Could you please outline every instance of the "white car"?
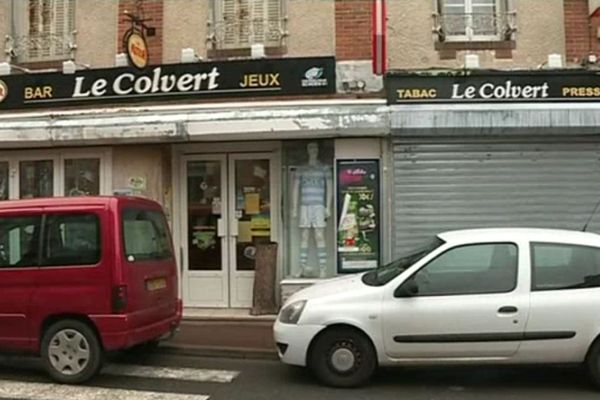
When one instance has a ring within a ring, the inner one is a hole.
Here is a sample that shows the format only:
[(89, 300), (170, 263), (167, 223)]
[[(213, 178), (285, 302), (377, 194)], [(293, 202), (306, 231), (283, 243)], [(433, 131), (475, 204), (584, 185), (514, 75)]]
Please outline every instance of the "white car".
[(443, 233), (435, 237), (421, 249), (370, 272), (327, 280), (295, 293), (282, 308), (273, 329), (279, 356), (284, 363), (309, 367), (322, 382), (332, 386), (349, 387), (366, 383), (378, 366), (399, 365), (441, 365), (486, 363), (503, 364), (542, 364), (585, 363), (594, 384), (600, 387), (600, 236), (592, 233), (539, 229), (477, 229)]

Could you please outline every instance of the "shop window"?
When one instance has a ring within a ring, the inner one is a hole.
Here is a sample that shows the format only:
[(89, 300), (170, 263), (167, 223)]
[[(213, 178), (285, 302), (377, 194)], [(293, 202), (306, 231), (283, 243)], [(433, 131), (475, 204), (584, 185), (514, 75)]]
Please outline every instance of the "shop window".
[(19, 183), (20, 184), (19, 188), (20, 198), (53, 197), (54, 189), (54, 162), (51, 160), (36, 160), (34, 161), (21, 161), (19, 171), (20, 176)]
[(283, 0), (213, 0), (213, 14), (214, 22), (209, 26), (212, 30), (210, 37), (213, 43), (213, 48), (218, 50), (229, 49), (249, 49), (254, 44), (263, 44), (266, 48), (281, 47), (284, 34)]
[(283, 159), (284, 177), (284, 219), (287, 260), (285, 262), (286, 268), (285, 275), (289, 278), (326, 278), (335, 274), (335, 253), (334, 232), (335, 228), (333, 171), (334, 145), (332, 140), (315, 140), (313, 141), (290, 141), (284, 144)]
[(100, 159), (94, 158), (89, 159), (65, 159), (64, 164), (64, 178), (65, 196), (79, 196), (100, 195)]
[(13, 46), (20, 62), (31, 62), (61, 60), (69, 58), (71, 43), (73, 39), (72, 35), (75, 29), (75, 0), (28, 0), (24, 1), (13, 1), (16, 31), (13, 38)]
[(9, 166), (10, 166), (9, 162), (0, 162), (0, 200), (9, 200)]
[(510, 0), (438, 0), (438, 9), (435, 15), (434, 30), (437, 34), (440, 42), (502, 41), (511, 40), (515, 29), (515, 15), (510, 8)]

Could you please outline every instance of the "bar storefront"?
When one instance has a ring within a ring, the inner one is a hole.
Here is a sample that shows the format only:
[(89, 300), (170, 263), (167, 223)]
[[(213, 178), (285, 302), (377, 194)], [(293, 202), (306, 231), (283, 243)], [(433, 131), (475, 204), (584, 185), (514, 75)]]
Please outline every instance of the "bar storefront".
[(314, 57), (160, 65), (140, 69), (118, 68), (78, 71), (73, 74), (52, 73), (0, 76), (0, 183), (1, 199), (53, 196), (124, 194), (151, 197), (164, 205), (171, 222), (181, 276), (181, 293), (186, 307), (224, 307), (247, 308), (252, 306), (257, 250), (262, 244), (277, 243), (276, 300), (320, 279), (372, 268), (384, 259), (389, 247), (383, 240), (390, 205), (384, 202), (388, 144), (386, 107), (384, 100), (331, 99), (336, 90), (334, 57)]

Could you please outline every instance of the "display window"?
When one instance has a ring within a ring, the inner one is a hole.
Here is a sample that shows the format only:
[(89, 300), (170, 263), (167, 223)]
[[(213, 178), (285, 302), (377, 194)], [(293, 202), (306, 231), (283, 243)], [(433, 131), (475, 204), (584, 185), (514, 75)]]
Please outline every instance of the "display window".
[(310, 140), (308, 141), (289, 141), (284, 144), (283, 157), (284, 203), (284, 218), (286, 250), (286, 269), (284, 274), (286, 278), (327, 278), (335, 275), (335, 232), (334, 199), (335, 195), (334, 176), (334, 140)]
[(110, 150), (106, 149), (99, 150), (82, 149), (65, 151), (49, 150), (21, 151), (0, 153), (0, 200), (61, 196), (91, 196), (109, 193), (111, 176)]

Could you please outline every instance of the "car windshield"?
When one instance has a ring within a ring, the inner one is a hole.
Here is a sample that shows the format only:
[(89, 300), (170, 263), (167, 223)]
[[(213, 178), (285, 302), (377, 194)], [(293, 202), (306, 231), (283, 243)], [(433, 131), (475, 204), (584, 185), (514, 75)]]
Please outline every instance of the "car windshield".
[(436, 236), (435, 238), (427, 242), (427, 244), (418, 248), (395, 260), (390, 263), (381, 266), (363, 275), (362, 280), (366, 285), (373, 286), (380, 286), (384, 285), (396, 277), (412, 265), (445, 243), (445, 242)]

